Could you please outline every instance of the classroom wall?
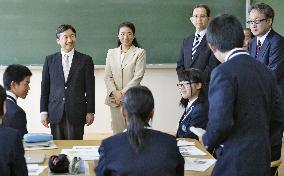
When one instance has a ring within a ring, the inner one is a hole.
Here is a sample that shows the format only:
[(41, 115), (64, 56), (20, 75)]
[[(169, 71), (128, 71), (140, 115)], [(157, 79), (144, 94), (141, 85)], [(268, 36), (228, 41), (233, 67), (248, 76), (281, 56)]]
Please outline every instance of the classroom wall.
[[(180, 96), (177, 90), (176, 84), (177, 82), (177, 78), (175, 68), (175, 64), (168, 66), (148, 66), (143, 80), (142, 84), (150, 88), (154, 96), (155, 102), (155, 114), (152, 123), (153, 128), (163, 131), (172, 132), (176, 131), (177, 124), (179, 119), (182, 112), (182, 108), (178, 106)], [(40, 122), (40, 114), (39, 110), (41, 77), (42, 67), (29, 67), (34, 75), (31, 78), (30, 88), (29, 95), (23, 100), (19, 98), (18, 103), (26, 112), (27, 116), (28, 125), (27, 126), (29, 132), (45, 132), (49, 133), (50, 129), (45, 128)], [(105, 85), (103, 80), (104, 74), (104, 66), (95, 67), (95, 72), (96, 84), (95, 88), (96, 102), (95, 107), (96, 109), (95, 120), (94, 124), (89, 127), (85, 128), (85, 133), (95, 133), (93, 132), (107, 133), (111, 132), (111, 124), (109, 108), (104, 103), (106, 92)], [(6, 67), (0, 67), (0, 82), (3, 86), (3, 73)]]

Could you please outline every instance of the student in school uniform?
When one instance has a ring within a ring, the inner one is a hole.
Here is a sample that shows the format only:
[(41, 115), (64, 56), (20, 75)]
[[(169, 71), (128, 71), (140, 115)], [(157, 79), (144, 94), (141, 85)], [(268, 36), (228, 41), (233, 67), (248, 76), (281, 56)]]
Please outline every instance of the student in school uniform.
[(185, 110), (179, 122), (178, 129), (176, 135), (177, 138), (192, 138), (198, 140), (198, 136), (197, 136), (189, 130), (192, 126), (200, 128), (205, 129), (208, 121), (208, 103), (206, 97), (204, 97), (203, 86), (202, 76), (202, 72), (197, 69), (192, 68), (190, 69), (178, 72), (179, 83), (177, 84), (179, 91), (181, 95), (180, 105), (184, 107)]
[(135, 27), (133, 23), (129, 22), (122, 22), (118, 27), (117, 36), (118, 34), (118, 39), (117, 48), (111, 49), (108, 50), (106, 61), (105, 74), (104, 80), (107, 88), (107, 93), (105, 103), (110, 107), (111, 117), (111, 126), (114, 134), (122, 132), (126, 127), (126, 126), (120, 113), (121, 104), (121, 100), (124, 93), (131, 87), (139, 85), (144, 75), (146, 66), (146, 51), (140, 47), (137, 41), (135, 34)]
[(22, 138), (19, 133), (19, 131), (8, 127), (4, 127), (2, 123), (3, 121), (3, 117), (5, 113), (6, 110), (5, 105), (7, 105), (6, 96), (7, 96), (5, 91), (3, 87), (0, 84), (0, 175), (3, 176), (28, 176), (28, 173), (26, 163), (24, 156), (24, 151), (22, 142)]
[(284, 107), (283, 100), (277, 87), (276, 80), (273, 74), (266, 66), (249, 55), (247, 51), (242, 48), (244, 36), (241, 24), (236, 17), (229, 15), (223, 15), (213, 18), (207, 27), (207, 40), (210, 48), (216, 57), (222, 63), (212, 71), (209, 89), (209, 104), (208, 123), (206, 129), (206, 133), (200, 138), (206, 148), (210, 150), (215, 149), (215, 153), (217, 157), (217, 161), (213, 170), (212, 176), (250, 176), (248, 175), (266, 176), (270, 176), (270, 161), (271, 155), (270, 150), (271, 134), (283, 128), (284, 118)]
[(127, 129), (123, 132), (108, 138), (103, 141), (99, 149), (100, 156), (98, 164), (95, 170), (97, 176), (118, 175), (153, 176), (162, 175), (179, 176), (184, 175), (184, 160), (179, 151), (175, 137), (168, 134), (151, 129), (148, 123), (152, 118), (154, 113), (154, 101), (153, 96), (150, 90), (143, 86), (136, 86), (127, 90), (122, 101), (122, 108), (121, 112), (126, 121)]
[(29, 85), (32, 74), (30, 70), (25, 66), (16, 64), (18, 65), (12, 64), (14, 65), (9, 65), (6, 69), (3, 75), (3, 80), (4, 86), (6, 90), (7, 96), (7, 110), (3, 123), (6, 127), (10, 127), (19, 130), (19, 135), (20, 133), (21, 139), (24, 135), (24, 134), (28, 133), (27, 128), (27, 123), (26, 114), (24, 110), (18, 105), (17, 106), (17, 101), (18, 97), (25, 99), (30, 89)]

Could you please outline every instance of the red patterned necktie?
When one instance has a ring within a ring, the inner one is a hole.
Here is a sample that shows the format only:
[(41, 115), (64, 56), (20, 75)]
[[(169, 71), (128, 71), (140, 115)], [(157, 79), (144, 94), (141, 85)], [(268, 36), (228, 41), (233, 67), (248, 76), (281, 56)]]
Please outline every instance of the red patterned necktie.
[(261, 43), (260, 40), (258, 40), (256, 48), (256, 53), (255, 58), (257, 58), (259, 52), (261, 47)]

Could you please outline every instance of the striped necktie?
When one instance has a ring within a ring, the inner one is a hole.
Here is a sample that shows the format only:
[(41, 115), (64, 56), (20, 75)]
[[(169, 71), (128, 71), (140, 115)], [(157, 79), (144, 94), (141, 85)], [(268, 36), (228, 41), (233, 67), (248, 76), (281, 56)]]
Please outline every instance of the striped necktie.
[(261, 43), (260, 40), (258, 40), (256, 48), (256, 53), (255, 58), (257, 58), (259, 52), (261, 47)]
[(199, 41), (200, 35), (198, 34), (196, 34), (193, 44), (192, 51), (192, 60), (194, 56), (194, 55), (196, 52), (198, 46), (200, 42)]
[(70, 68), (69, 63), (70, 65), (69, 58), (69, 57), (66, 53), (63, 57), (64, 62), (64, 66), (63, 69), (65, 81), (67, 81), (68, 76)]

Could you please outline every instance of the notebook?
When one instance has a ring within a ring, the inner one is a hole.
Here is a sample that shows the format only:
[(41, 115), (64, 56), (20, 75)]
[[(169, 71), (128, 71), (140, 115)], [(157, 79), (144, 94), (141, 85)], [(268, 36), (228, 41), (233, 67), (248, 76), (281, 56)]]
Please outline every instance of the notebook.
[(45, 156), (44, 154), (25, 154), (26, 163), (29, 164), (39, 164), (44, 162)]

